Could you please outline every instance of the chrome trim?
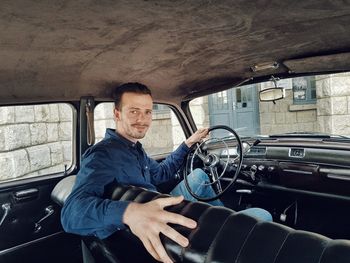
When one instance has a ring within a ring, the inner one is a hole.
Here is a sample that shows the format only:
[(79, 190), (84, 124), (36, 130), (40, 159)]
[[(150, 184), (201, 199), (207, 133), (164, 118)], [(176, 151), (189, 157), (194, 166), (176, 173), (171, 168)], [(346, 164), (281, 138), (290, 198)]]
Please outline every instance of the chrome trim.
[(0, 226), (2, 225), (10, 210), (11, 210), (11, 206), (10, 203), (4, 203), (4, 205), (3, 203), (1, 207), (4, 211), (4, 213), (0, 221)]
[(306, 171), (296, 170), (288, 169), (284, 169), (281, 171), (288, 172), (302, 174), (308, 175), (312, 175), (313, 173), (314, 172)]
[(326, 173), (331, 174), (343, 176), (349, 176), (350, 178), (350, 169), (345, 169), (329, 168), (320, 168), (320, 172), (322, 173)]
[(350, 181), (350, 176), (343, 175), (337, 174), (327, 174), (326, 176), (327, 178), (341, 180), (346, 181)]
[(5, 250), (0, 251), (0, 256), (5, 254), (10, 253), (19, 249), (29, 246), (29, 245), (37, 243), (41, 241), (55, 236), (61, 234), (65, 233), (64, 231), (60, 231), (55, 233), (54, 233), (50, 235), (40, 238), (24, 243), (13, 247), (4, 249)]

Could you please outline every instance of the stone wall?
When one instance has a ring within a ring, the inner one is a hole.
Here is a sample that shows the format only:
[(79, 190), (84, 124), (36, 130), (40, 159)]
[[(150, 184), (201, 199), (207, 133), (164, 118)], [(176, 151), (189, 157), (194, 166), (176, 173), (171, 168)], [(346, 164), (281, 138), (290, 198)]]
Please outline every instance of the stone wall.
[(146, 152), (150, 155), (154, 155), (172, 152), (174, 147), (173, 134), (173, 129), (171, 121), (171, 117), (170, 111), (165, 112), (153, 112), (153, 119), (152, 124), (147, 133), (144, 139), (140, 140)]
[(209, 115), (208, 96), (204, 96), (204, 97), (197, 98), (191, 101), (190, 103), (190, 107), (192, 115), (197, 126), (197, 128), (206, 128), (210, 126)]
[(115, 122), (113, 118), (113, 110), (114, 106), (113, 103), (101, 103), (95, 107), (94, 114), (94, 120), (95, 136), (96, 142), (98, 142), (102, 140), (105, 134), (106, 128), (111, 128), (115, 129)]
[(0, 107), (0, 180), (7, 180), (64, 171), (64, 164), (70, 166), (72, 158), (72, 110), (68, 104), (51, 104), (49, 105), (19, 106)]
[[(260, 134), (273, 134), (303, 131), (313, 132), (317, 130), (317, 106), (312, 104), (300, 105), (293, 105), (292, 79), (289, 79), (278, 82), (279, 86), (286, 88), (286, 95), (285, 99), (272, 102), (259, 102), (260, 116)], [(268, 82), (260, 84), (260, 90), (272, 87), (273, 83)]]
[(319, 131), (326, 133), (344, 135), (350, 136), (350, 73), (342, 73), (340, 74), (335, 74), (319, 76), (316, 78), (317, 88), (317, 114)]
[(174, 150), (186, 139), (184, 133), (183, 129), (180, 124), (177, 117), (176, 116), (172, 110), (171, 113), (171, 118), (172, 134), (173, 146), (173, 150)]

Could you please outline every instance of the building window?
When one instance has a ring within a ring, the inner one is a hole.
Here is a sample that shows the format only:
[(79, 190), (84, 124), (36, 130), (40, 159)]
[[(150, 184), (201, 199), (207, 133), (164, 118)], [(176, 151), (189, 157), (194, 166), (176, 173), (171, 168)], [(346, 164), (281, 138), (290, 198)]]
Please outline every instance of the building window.
[(315, 79), (314, 75), (309, 77), (301, 77), (293, 78), (292, 82), (293, 90), (293, 100), (294, 104), (311, 104), (316, 103), (316, 88)]
[(223, 91), (210, 95), (213, 103), (212, 104), (213, 107), (217, 110), (228, 110), (229, 108), (228, 100), (228, 96), (227, 91)]

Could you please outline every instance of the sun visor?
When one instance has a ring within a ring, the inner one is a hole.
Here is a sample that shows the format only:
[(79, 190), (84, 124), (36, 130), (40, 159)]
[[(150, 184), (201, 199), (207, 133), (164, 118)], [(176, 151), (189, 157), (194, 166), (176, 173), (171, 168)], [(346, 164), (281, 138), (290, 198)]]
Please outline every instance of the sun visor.
[(314, 73), (327, 72), (346, 71), (350, 71), (350, 52), (346, 53), (341, 53), (329, 55), (311, 57), (298, 59), (287, 60), (282, 63), (289, 69), (291, 73)]

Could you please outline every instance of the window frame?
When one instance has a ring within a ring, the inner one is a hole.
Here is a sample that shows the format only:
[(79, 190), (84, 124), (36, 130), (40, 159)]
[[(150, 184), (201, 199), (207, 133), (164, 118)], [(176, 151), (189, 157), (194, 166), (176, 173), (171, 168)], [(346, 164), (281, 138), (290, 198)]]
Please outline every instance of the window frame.
[[(316, 81), (315, 76), (301, 76), (303, 77), (298, 77), (292, 78), (292, 84), (293, 104), (295, 105), (314, 104), (316, 104), (317, 100), (316, 87)], [(302, 78), (306, 80), (305, 99), (306, 100), (300, 99), (296, 99), (295, 96), (296, 89), (294, 85), (294, 80), (296, 79), (300, 79)], [(312, 96), (313, 88), (315, 91), (315, 96), (313, 99)]]

